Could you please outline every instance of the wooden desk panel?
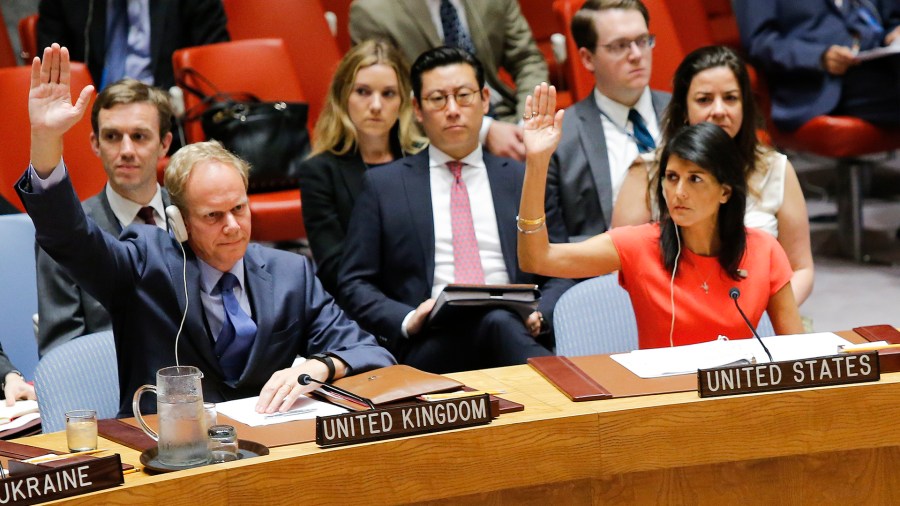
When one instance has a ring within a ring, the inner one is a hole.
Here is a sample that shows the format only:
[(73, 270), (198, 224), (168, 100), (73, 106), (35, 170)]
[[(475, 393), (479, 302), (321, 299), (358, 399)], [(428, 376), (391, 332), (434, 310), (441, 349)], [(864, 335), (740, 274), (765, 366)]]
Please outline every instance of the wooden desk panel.
[[(893, 430), (900, 413), (900, 373), (887, 375), (878, 383), (701, 400), (694, 392), (578, 403), (571, 402), (526, 365), (452, 375), (475, 388), (506, 390), (505, 398), (525, 404), (525, 412), (508, 414), (485, 426), (326, 450), (309, 443), (273, 449), (269, 456), (164, 475), (128, 474), (125, 486), (74, 498), (65, 504), (200, 506), (259, 504), (387, 504), (421, 502), (436, 504), (539, 504), (668, 503), (711, 504), (715, 503), (802, 504), (900, 503), (900, 432)], [(63, 433), (23, 438), (22, 442), (62, 449), (66, 446)], [(125, 462), (137, 463), (137, 453), (105, 441), (102, 446), (121, 450)]]

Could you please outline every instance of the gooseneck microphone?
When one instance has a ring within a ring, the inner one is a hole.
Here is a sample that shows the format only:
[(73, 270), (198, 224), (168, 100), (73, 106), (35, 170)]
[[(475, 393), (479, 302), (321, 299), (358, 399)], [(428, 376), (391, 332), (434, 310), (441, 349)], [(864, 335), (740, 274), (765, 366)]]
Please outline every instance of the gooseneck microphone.
[(304, 373), (298, 376), (298, 383), (301, 385), (308, 385), (311, 383), (316, 383), (320, 385), (320, 389), (329, 394), (366, 406), (370, 409), (374, 409), (376, 408), (374, 404), (370, 399), (360, 396), (340, 387), (312, 378), (309, 374)]
[(738, 300), (740, 296), (740, 290), (736, 287), (732, 287), (729, 291), (729, 295), (743, 319), (768, 356), (770, 362), (774, 362), (773, 358), (770, 352), (759, 336), (755, 328), (751, 323), (739, 305)]

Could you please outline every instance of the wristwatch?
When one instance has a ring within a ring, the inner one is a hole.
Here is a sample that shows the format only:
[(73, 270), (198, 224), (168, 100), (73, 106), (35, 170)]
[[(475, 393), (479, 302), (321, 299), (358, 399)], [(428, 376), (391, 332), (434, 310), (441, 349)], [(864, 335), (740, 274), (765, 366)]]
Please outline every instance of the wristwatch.
[(327, 383), (333, 382), (336, 372), (336, 367), (333, 358), (329, 355), (319, 353), (321, 354), (314, 354), (307, 359), (312, 360), (316, 360), (321, 362), (327, 367), (328, 371), (328, 375), (325, 381)]

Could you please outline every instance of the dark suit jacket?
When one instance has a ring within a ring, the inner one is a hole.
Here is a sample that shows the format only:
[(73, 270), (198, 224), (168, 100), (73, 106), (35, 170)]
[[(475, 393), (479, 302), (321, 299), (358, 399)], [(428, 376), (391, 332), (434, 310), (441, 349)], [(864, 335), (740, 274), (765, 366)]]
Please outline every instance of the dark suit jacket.
[[(476, 55), (484, 67), (486, 82), (504, 98), (495, 108), (496, 117), (517, 123), (524, 112), (525, 99), (539, 83), (549, 81), (548, 68), (516, 0), (461, 0)], [(349, 26), (351, 37), (355, 43), (372, 38), (385, 38), (402, 50), (411, 65), (422, 52), (443, 45), (424, 0), (356, 0), (351, 4)], [(502, 66), (515, 81), (515, 90), (502, 81), (498, 72)]]
[[(742, 0), (735, 3), (735, 13), (739, 26), (742, 44), (753, 63), (762, 67), (767, 77), (772, 99), (772, 118), (781, 129), (794, 130), (813, 117), (831, 112), (840, 102), (843, 76), (834, 76), (825, 71), (822, 65), (822, 56), (831, 45), (853, 46), (853, 32), (859, 35), (859, 47), (863, 50), (881, 46), (884, 35), (900, 24), (900, 3), (896, 0), (867, 0), (879, 13), (885, 32), (879, 36), (859, 18), (839, 9), (832, 0)], [(885, 88), (896, 87), (896, 83), (883, 83)]]
[[(224, 10), (221, 0), (151, 0), (149, 4), (150, 12), (150, 39), (151, 67), (155, 86), (167, 89), (175, 84), (172, 63), (172, 55), (177, 49), (229, 40)], [(41, 0), (39, 5), (38, 36), (39, 55), (43, 48), (55, 42), (68, 48), (73, 61), (86, 61), (95, 84), (100, 85), (106, 56), (106, 0)], [(85, 32), (90, 32), (86, 41)]]
[[(342, 307), (365, 329), (393, 343), (402, 336), (401, 325), (407, 314), (431, 296), (434, 270), (434, 226), (431, 198), (428, 149), (369, 172), (365, 176), (364, 189), (358, 198), (352, 215), (339, 278)], [(539, 309), (548, 321), (552, 321), (552, 311), (559, 296), (574, 283), (569, 280), (541, 278), (521, 271), (518, 266), (516, 220), (525, 170), (519, 162), (485, 153), (484, 158), (494, 203), (502, 251), (510, 281), (514, 283), (540, 284), (542, 297)], [(552, 240), (556, 242), (565, 235), (556, 213), (551, 210), (547, 217), (547, 224)]]
[[(65, 270), (40, 248), (36, 244), (36, 255), (39, 323), (37, 339), (39, 356), (43, 356), (52, 348), (81, 336), (109, 329), (111, 325), (109, 314), (97, 300), (82, 290), (72, 279)], [(103, 230), (117, 236), (122, 232), (122, 228), (111, 208), (105, 190), (84, 201), (82, 207), (87, 215)], [(169, 205), (168, 194), (163, 187), (161, 194), (164, 206)]]
[[(157, 369), (176, 364), (175, 338), (182, 315), (187, 310), (185, 327), (177, 344), (180, 364), (197, 366), (204, 373), (203, 386), (204, 399), (215, 402), (258, 395), (261, 388), (275, 371), (289, 367), (297, 354), (332, 353), (348, 364), (355, 373), (393, 364), (394, 360), (372, 337), (347, 318), (323, 289), (315, 277), (310, 262), (300, 255), (251, 244), (244, 257), (246, 282), (258, 331), (245, 371), (235, 383), (226, 383), (214, 351), (214, 343), (207, 327), (200, 295), (200, 275), (198, 259), (186, 243), (186, 258), (177, 243), (168, 233), (149, 225), (129, 226), (118, 239), (104, 232), (84, 214), (68, 178), (41, 194), (32, 193), (28, 172), (15, 186), (36, 228), (36, 239), (43, 249), (68, 270), (74, 279), (111, 313), (116, 344), (121, 397), (119, 416), (131, 415), (131, 397), (140, 384), (154, 384)], [(183, 269), (186, 270), (188, 301), (184, 295)]]
[(358, 152), (353, 152), (340, 156), (328, 152), (324, 152), (302, 162), (300, 169), (300, 185), (303, 204), (303, 219), (317, 269), (317, 275), (325, 289), (337, 297), (338, 274), (348, 226), (356, 197), (362, 190), (366, 166)]
[[(551, 158), (547, 179), (547, 205), (558, 208), (570, 241), (579, 241), (606, 231), (611, 221), (613, 208), (613, 200), (609, 161), (601, 114), (592, 93), (569, 108), (564, 116), (562, 137), (558, 146)], [(668, 93), (652, 91), (652, 102), (657, 118), (661, 118), (671, 97)]]

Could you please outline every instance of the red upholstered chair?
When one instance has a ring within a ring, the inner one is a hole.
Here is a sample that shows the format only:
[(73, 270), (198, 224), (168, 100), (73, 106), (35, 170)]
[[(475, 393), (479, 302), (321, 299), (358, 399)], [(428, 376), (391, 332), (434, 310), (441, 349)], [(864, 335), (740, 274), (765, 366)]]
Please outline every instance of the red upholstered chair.
[(311, 133), (322, 108), (332, 76), (341, 58), (337, 41), (331, 33), (326, 21), (324, 11), (319, 0), (223, 0), (228, 22), (228, 29), (232, 40), (263, 38), (280, 38), (284, 40), (289, 54), (289, 61), (293, 62), (295, 72), (304, 91), (309, 105), (309, 129)]
[(562, 108), (572, 104), (572, 96), (566, 79), (563, 62), (558, 61), (553, 51), (551, 40), (551, 36), (556, 33), (565, 34), (565, 28), (554, 14), (553, 9), (553, 0), (519, 0), (520, 9), (531, 29), (536, 43), (548, 64), (550, 83), (556, 86), (558, 92), (557, 99), (558, 106)]
[[(304, 101), (305, 95), (292, 66), (283, 63), (290, 60), (284, 41), (280, 39), (249, 39), (182, 49), (173, 53), (173, 67), (178, 78), (183, 78), (188, 85), (210, 92), (206, 86), (183, 72), (187, 68), (192, 68), (208, 79), (224, 92), (249, 92), (266, 101)], [(252, 223), (252, 239), (260, 241), (288, 241), (305, 238), (306, 232), (303, 224), (300, 193), (299, 189), (250, 194), (250, 204)], [(190, 143), (205, 139), (199, 122), (190, 123), (185, 130)], [(201, 100), (190, 93), (185, 92), (185, 108), (196, 112)]]
[(782, 132), (770, 124), (770, 131), (774, 142), (777, 146), (812, 153), (837, 160), (838, 168), (838, 187), (837, 194), (839, 237), (844, 254), (857, 261), (867, 261), (863, 246), (862, 183), (863, 173), (872, 163), (862, 158), (868, 155), (900, 149), (900, 130), (885, 130), (858, 118), (842, 116), (817, 116), (795, 131), (788, 133)]
[[(5, 146), (0, 151), (0, 195), (24, 212), (24, 208), (12, 187), (28, 166), (30, 159), (30, 137), (27, 101), (30, 83), (31, 66), (0, 68), (0, 108), (4, 116), (0, 124), (0, 134)], [(99, 159), (92, 151), (89, 140), (91, 129), (89, 117), (83, 117), (64, 137), (65, 150), (64, 158), (70, 170), (69, 174), (79, 198), (83, 200), (92, 196), (101, 190), (106, 182), (106, 175)], [(74, 97), (85, 85), (93, 84), (86, 66), (79, 63), (71, 63), (71, 84)]]
[[(671, 91), (674, 72), (680, 62), (687, 53), (679, 39), (677, 30), (669, 9), (663, 0), (643, 0), (650, 14), (650, 33), (656, 34), (656, 46), (653, 50), (653, 64), (650, 85), (653, 89)], [(566, 43), (568, 57), (565, 64), (568, 82), (575, 102), (582, 99), (592, 92), (595, 83), (593, 75), (582, 65), (575, 42), (571, 35), (571, 21), (575, 13), (584, 2), (578, 0), (554, 0), (553, 9), (560, 23), (565, 27)]]
[(339, 50), (343, 54), (347, 52), (352, 45), (349, 29), (349, 11), (352, 0), (319, 0), (323, 10), (327, 13), (329, 12), (333, 14), (336, 20), (336, 31), (335, 35)]
[(8, 33), (5, 28), (6, 27), (1, 11), (0, 13), (0, 27), (4, 27), (0, 34), (0, 67), (10, 67), (18, 65), (18, 60), (10, 40)]
[(38, 14), (33, 14), (20, 19), (18, 23), (18, 31), (21, 49), (20, 57), (25, 64), (29, 64), (33, 57), (37, 55), (37, 28)]

